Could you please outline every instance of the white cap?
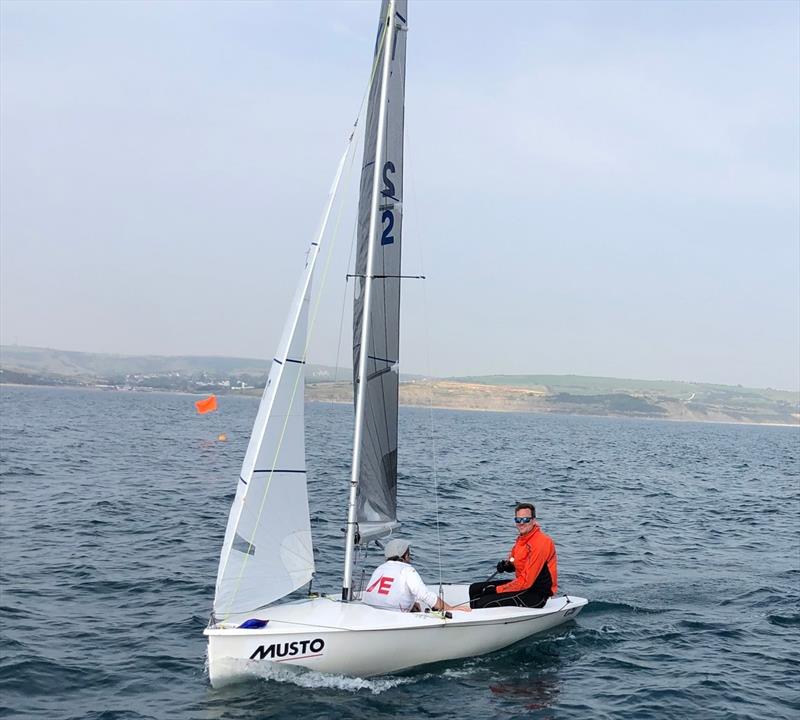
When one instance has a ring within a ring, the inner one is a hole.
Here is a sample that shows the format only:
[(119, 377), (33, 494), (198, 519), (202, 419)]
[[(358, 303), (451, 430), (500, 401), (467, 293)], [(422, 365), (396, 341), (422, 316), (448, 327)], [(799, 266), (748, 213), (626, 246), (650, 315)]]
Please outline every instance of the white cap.
[(388, 541), (384, 549), (384, 554), (386, 559), (394, 557), (402, 557), (408, 550), (410, 546), (408, 541), (396, 538)]

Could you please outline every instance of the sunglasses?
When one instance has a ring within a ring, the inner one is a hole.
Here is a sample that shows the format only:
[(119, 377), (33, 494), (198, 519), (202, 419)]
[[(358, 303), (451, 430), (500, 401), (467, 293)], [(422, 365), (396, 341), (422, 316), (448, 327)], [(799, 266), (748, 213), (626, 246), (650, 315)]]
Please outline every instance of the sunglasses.
[(515, 517), (514, 519), (515, 523), (520, 524), (525, 524), (529, 523), (534, 519), (531, 517)]

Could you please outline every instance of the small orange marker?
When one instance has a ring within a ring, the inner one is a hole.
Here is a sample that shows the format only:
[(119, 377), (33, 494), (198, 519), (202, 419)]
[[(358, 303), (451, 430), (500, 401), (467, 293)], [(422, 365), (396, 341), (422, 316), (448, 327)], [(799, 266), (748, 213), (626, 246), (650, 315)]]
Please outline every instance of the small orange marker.
[(199, 414), (203, 414), (217, 410), (217, 401), (216, 396), (213, 394), (207, 398), (196, 401), (195, 406)]

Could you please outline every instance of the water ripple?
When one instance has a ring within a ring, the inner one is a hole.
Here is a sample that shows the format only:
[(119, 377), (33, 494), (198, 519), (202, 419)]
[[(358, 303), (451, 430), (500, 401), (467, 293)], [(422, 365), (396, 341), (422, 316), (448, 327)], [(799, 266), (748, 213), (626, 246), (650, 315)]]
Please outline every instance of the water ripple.
[[(800, 716), (796, 680), (800, 654), (800, 568), (797, 553), (798, 461), (797, 430), (543, 415), (434, 411), (443, 578), (461, 582), (487, 578), (513, 541), (512, 509), (516, 500), (534, 500), (542, 523), (558, 544), (561, 590), (593, 600), (577, 621), (488, 656), (452, 661), (386, 678), (360, 679), (327, 676), (283, 666), (257, 665), (252, 681), (214, 691), (207, 685), (203, 631), (210, 608), (220, 544), (257, 403), (250, 398), (222, 397), (218, 414), (198, 418), (188, 396), (3, 387), (0, 468), (1, 605), (0, 716), (11, 718), (134, 720), (154, 718), (372, 717), (483, 718), (490, 717), (591, 718), (787, 718)], [(338, 591), (353, 414), (350, 406), (308, 405), (310, 503), (318, 566), (315, 590)], [(434, 583), (439, 577), (431, 456), (430, 413), (406, 408), (401, 413), (399, 506), (420, 573)], [(228, 443), (214, 440), (225, 431)]]

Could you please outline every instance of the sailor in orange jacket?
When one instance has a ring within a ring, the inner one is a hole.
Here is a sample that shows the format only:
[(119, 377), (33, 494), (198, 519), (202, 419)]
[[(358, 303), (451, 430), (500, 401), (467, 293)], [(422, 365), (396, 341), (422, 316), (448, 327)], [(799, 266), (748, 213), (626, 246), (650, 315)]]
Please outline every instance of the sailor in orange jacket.
[(557, 556), (555, 546), (551, 538), (543, 532), (535, 520), (535, 507), (529, 503), (519, 503), (515, 509), (515, 521), (518, 532), (518, 536), (508, 560), (500, 561), (497, 565), (497, 572), (516, 572), (515, 580), (504, 583), (493, 581), (471, 584), (469, 590), (471, 608), (480, 608), (504, 606), (543, 607), (548, 599), (557, 592)]

